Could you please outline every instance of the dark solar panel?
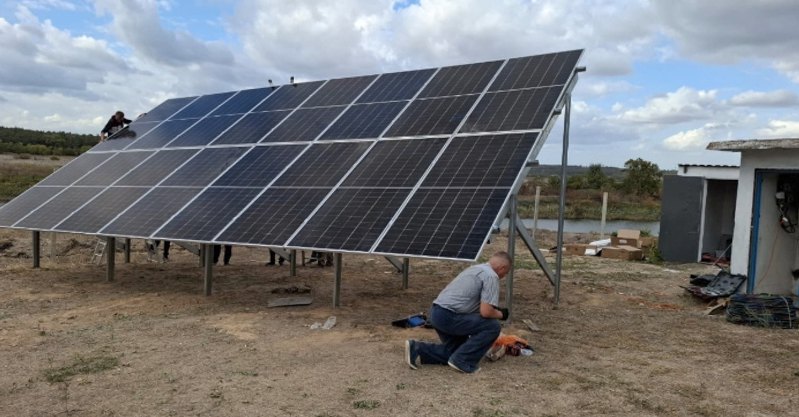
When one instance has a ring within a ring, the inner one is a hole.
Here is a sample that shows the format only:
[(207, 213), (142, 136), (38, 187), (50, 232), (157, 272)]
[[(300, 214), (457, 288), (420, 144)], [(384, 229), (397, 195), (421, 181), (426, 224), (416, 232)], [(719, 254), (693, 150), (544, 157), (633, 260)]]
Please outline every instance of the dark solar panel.
[(420, 94), (419, 97), (437, 97), (479, 93), (483, 91), (502, 64), (502, 60), (482, 63), (462, 65), (441, 68)]
[[(454, 138), (445, 151), (437, 161), (423, 183), (421, 187), (511, 187), (525, 165), (529, 153), (538, 137), (538, 133), (519, 134), (461, 137)], [(480, 166), (484, 169), (474, 169)]]
[(162, 121), (167, 119), (172, 115), (177, 112), (197, 98), (195, 95), (191, 97), (189, 97), (170, 99), (165, 101), (155, 108), (147, 113), (146, 113), (135, 120), (141, 122)]
[(454, 132), (478, 97), (476, 94), (469, 96), (464, 96), (416, 100), (407, 108), (384, 136), (391, 137), (450, 134)]
[(180, 239), (204, 241), (210, 241), (261, 191), (249, 188), (237, 188), (219, 187), (207, 189), (201, 194), (160, 230), (154, 234), (156, 238), (171, 239)]
[(543, 129), (553, 109), (557, 103), (562, 87), (543, 87), (534, 89), (510, 91), (486, 94), (469, 117), (460, 132), (482, 132)]
[(197, 146), (204, 146), (210, 143), (220, 134), (233, 124), (237, 120), (242, 116), (240, 115), (222, 115), (224, 116), (209, 117), (201, 120), (176, 139), (168, 144), (168, 147)]
[(34, 211), (31, 214), (14, 225), (18, 227), (37, 229), (49, 229), (59, 223), (67, 216), (96, 195), (100, 193), (103, 189), (94, 187), (69, 187), (51, 200)]
[(187, 160), (199, 151), (195, 149), (182, 149), (180, 150), (163, 150), (158, 152), (120, 179), (115, 185), (120, 186), (154, 186)]
[(217, 186), (265, 187), (306, 147), (300, 145), (289, 145), (287, 146), (263, 146), (255, 148), (242, 158), (212, 185)]
[(259, 141), (290, 113), (289, 109), (282, 111), (275, 111), (254, 113), (248, 114), (213, 142), (213, 145), (228, 144), (255, 143)]
[(223, 172), (237, 161), (242, 154), (248, 150), (248, 148), (235, 147), (237, 148), (209, 148), (203, 150), (174, 173), (167, 178), (161, 185), (168, 186), (194, 186), (203, 187), (207, 185)]
[(197, 122), (197, 119), (187, 119), (185, 120), (172, 120), (164, 122), (155, 128), (149, 131), (131, 144), (127, 149), (148, 149), (161, 148), (187, 129), (193, 124)]
[(127, 208), (147, 191), (147, 188), (137, 187), (110, 187), (70, 216), (64, 221), (54, 227), (53, 230), (78, 232), (83, 233), (96, 233), (104, 226)]
[(323, 135), (319, 140), (342, 139), (377, 138), (394, 119), (405, 106), (407, 102), (401, 101), (395, 102), (355, 105), (351, 106), (347, 110)]
[(327, 194), (331, 190), (324, 188), (293, 188), (289, 189), (269, 189), (262, 195), (238, 218), (220, 235), (217, 241), (222, 242), (237, 242), (255, 244), (280, 246), (284, 244)]
[(64, 188), (60, 187), (41, 187), (37, 186), (29, 189), (19, 196), (14, 199), (10, 202), (0, 206), (0, 226), (10, 226), (12, 225), (54, 196)]
[(273, 110), (292, 109), (298, 106), (319, 88), (323, 84), (323, 80), (292, 85), (284, 85), (277, 89), (262, 103), (252, 111), (266, 111)]
[(420, 189), (416, 192), (377, 247), (375, 252), (449, 258), (473, 259), (477, 257), (497, 215), (509, 193), (509, 189), (491, 189), (465, 188), (444, 190), (438, 189)]
[(265, 98), (275, 90), (271, 88), (267, 87), (239, 91), (236, 95), (231, 98), (214, 111), (211, 115), (237, 114), (246, 113), (258, 104)]
[(303, 104), (303, 107), (310, 107), (340, 105), (346, 105), (352, 103), (370, 84), (376, 77), (375, 75), (330, 80), (315, 93), (308, 101)]
[(392, 140), (378, 142), (341, 185), (347, 187), (413, 187), (417, 182), (446, 142), (447, 138), (436, 138), (432, 139)]
[(129, 172), (153, 153), (152, 151), (141, 151), (137, 152), (126, 152), (118, 153), (101, 165), (96, 169), (75, 183), (75, 185), (86, 186), (106, 186), (111, 184), (116, 181)]
[(232, 96), (235, 92), (226, 92), (224, 93), (219, 93), (202, 96), (171, 117), (170, 120), (199, 118), (205, 116)]
[(312, 141), (347, 107), (343, 106), (336, 107), (313, 108), (307, 109), (299, 109), (290, 116), (267, 136), (261, 142), (273, 142)]
[(527, 57), (510, 59), (491, 86), (489, 91), (505, 90), (566, 84), (582, 53), (582, 50), (571, 51)]
[(123, 149), (129, 145), (139, 137), (143, 135), (156, 126), (160, 122), (143, 122), (135, 121), (129, 125), (129, 126), (110, 137), (105, 141), (98, 144), (91, 149), (90, 152), (94, 152), (114, 150), (119, 150)]
[(169, 188), (157, 187), (123, 213), (109, 225), (99, 232), (106, 235), (116, 235), (136, 237), (148, 237), (154, 232), (195, 196), (202, 190), (198, 188)]
[(349, 143), (336, 143), (314, 144), (275, 182), (274, 186), (318, 187), (335, 185), (371, 144), (365, 142), (355, 143)]
[(163, 238), (214, 243), (236, 243), (361, 252), (416, 256), (474, 260), (528, 159), (535, 157), (564, 91), (569, 88), (581, 51), (567, 52), (433, 69), (327, 80), (167, 100), (116, 135), (65, 166), (35, 187), (0, 209), (0, 226), (65, 231), (117, 236)]
[(38, 185), (70, 185), (93, 169), (115, 154), (109, 153), (104, 153), (98, 154), (86, 153), (74, 159), (39, 183)]
[(289, 246), (360, 251), (368, 251), (385, 228), (404, 200), (410, 192), (411, 189), (361, 188), (359, 189), (340, 189), (334, 193), (291, 241)]
[(435, 71), (435, 69), (428, 69), (424, 70), (412, 71), (394, 73), (390, 73), (381, 75), (358, 100), (358, 103), (383, 102), (389, 101), (408, 100), (414, 97), (415, 95)]

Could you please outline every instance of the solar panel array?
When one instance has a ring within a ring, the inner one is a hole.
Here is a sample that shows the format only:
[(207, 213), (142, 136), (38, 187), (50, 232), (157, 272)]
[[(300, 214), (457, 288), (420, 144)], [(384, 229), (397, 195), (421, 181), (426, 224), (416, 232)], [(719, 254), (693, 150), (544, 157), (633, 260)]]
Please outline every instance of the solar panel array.
[(516, 181), (539, 141), (572, 77), (582, 50), (449, 67), (327, 80), (167, 100), (106, 141), (100, 143), (0, 209), (0, 227), (126, 237), (162, 239), (454, 259), (476, 259)]

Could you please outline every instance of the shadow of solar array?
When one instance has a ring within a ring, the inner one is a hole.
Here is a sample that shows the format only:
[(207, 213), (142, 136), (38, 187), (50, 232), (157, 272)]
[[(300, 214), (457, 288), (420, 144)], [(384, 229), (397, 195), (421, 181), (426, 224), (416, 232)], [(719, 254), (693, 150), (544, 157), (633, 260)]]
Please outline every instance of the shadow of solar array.
[(583, 51), (579, 50), (438, 68), (335, 79), (170, 99), (137, 118), (130, 126), (101, 143), (0, 208), (0, 227), (84, 233), (93, 235), (163, 239), (467, 260), (475, 260), (526, 165), (536, 154), (566, 94), (573, 85), (575, 69)]

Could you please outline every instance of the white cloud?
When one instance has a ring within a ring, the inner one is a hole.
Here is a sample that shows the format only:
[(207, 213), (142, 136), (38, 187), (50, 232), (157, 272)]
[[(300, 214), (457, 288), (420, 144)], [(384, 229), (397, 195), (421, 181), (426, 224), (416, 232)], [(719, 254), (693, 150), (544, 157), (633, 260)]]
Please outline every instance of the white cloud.
[(720, 106), (717, 100), (717, 90), (697, 90), (686, 87), (681, 87), (677, 90), (649, 100), (644, 106), (624, 111), (619, 116), (620, 121), (647, 124), (674, 124), (692, 121), (709, 119), (718, 111)]
[(661, 142), (665, 149), (674, 151), (697, 150), (705, 149), (706, 146), (710, 141), (718, 139), (719, 132), (725, 127), (715, 124), (707, 124), (699, 128), (679, 132), (668, 137)]
[(781, 107), (794, 106), (799, 104), (799, 97), (793, 92), (785, 90), (779, 90), (768, 92), (759, 92), (750, 90), (739, 94), (730, 99), (730, 104), (737, 106), (760, 107)]
[(799, 8), (794, 0), (775, 0), (739, 3), (720, 0), (702, 1), (688, 0), (654, 1), (658, 19), (665, 33), (675, 40), (683, 56), (700, 61), (727, 64), (731, 64), (754, 60), (767, 63), (792, 78), (794, 82), (799, 82), (799, 57), (796, 53), (795, 41), (796, 35), (796, 23), (799, 19)]
[(799, 138), (799, 121), (789, 120), (770, 120), (766, 127), (759, 129), (757, 132), (758, 137), (765, 138)]

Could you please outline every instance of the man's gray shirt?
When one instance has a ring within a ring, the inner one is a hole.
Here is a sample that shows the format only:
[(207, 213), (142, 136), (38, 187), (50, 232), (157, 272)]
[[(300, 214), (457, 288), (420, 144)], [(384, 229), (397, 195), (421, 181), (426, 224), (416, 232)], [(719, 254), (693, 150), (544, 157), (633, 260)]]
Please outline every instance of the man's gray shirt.
[(445, 287), (435, 300), (435, 304), (460, 314), (477, 313), (481, 302), (495, 306), (499, 305), (499, 277), (487, 263), (469, 267), (463, 271), (451, 282)]

